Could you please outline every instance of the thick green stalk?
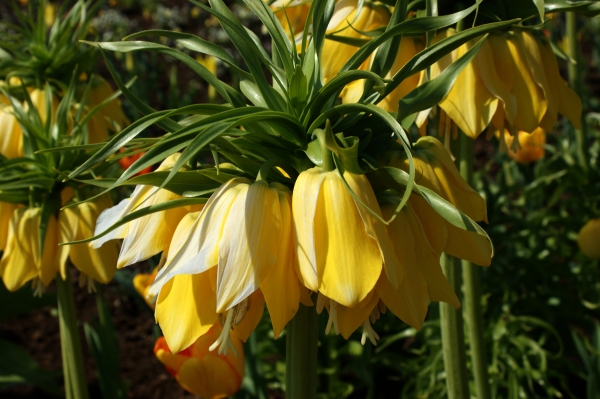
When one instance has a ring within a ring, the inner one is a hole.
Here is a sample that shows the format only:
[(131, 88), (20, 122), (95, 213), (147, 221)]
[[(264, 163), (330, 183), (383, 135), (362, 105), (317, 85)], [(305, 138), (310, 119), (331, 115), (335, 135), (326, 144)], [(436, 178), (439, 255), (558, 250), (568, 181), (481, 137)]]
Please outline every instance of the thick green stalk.
[[(567, 49), (568, 54), (576, 63), (568, 62), (569, 84), (574, 91), (581, 97), (582, 95), (581, 88), (581, 84), (579, 80), (580, 61), (579, 54), (579, 44), (577, 38), (577, 14), (574, 12), (566, 12)], [(586, 149), (585, 126), (585, 122), (582, 117), (580, 129), (575, 129), (575, 133), (577, 145), (577, 151), (578, 161), (583, 170), (588, 171), (588, 162)]]
[[(468, 383), (462, 313), (461, 309), (455, 309), (450, 305), (440, 301), (440, 320), (442, 337), (443, 357), (446, 374), (447, 399), (469, 399), (470, 396)], [(444, 273), (454, 290), (460, 298), (461, 280), (460, 260), (444, 253), (442, 256), (442, 268)]]
[(65, 385), (65, 390), (67, 399), (88, 399), (87, 383), (85, 374), (81, 342), (78, 333), (73, 290), (68, 272), (66, 280), (62, 280), (60, 274), (57, 274), (56, 281), (57, 288), (58, 312), (64, 377)]
[[(469, 341), (475, 384), (477, 395), (477, 399), (490, 399), (491, 395), (484, 335), (483, 315), (481, 303), (481, 294), (480, 271), (479, 267), (466, 260), (462, 260), (462, 269), (464, 280), (463, 291), (464, 289), (464, 309)], [(460, 145), (461, 149), (459, 161), (460, 173), (469, 185), (473, 186), (473, 173), (474, 155), (473, 151), (474, 141), (463, 133), (460, 133)]]
[(315, 399), (317, 390), (317, 358), (318, 336), (318, 316), (314, 307), (308, 307), (300, 304), (298, 311), (295, 316), (287, 325), (286, 342), (286, 398), (291, 399)]

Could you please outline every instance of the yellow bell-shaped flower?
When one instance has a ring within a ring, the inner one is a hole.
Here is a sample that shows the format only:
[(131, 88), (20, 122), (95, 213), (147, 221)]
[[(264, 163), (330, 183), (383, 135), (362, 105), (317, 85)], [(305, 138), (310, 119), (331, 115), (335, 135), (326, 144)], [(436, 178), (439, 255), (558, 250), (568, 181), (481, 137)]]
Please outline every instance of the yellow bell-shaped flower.
[[(166, 252), (178, 222), (188, 213), (200, 209), (202, 206), (191, 206), (189, 207), (180, 207), (154, 213), (134, 220), (121, 226), (102, 237), (92, 241), (89, 245), (95, 248), (99, 248), (105, 243), (114, 239), (124, 239), (122, 245), (117, 264), (118, 269), (149, 258), (163, 251), (163, 256), (166, 260)], [(158, 189), (152, 186), (138, 185), (129, 198), (123, 200), (117, 205), (102, 212), (97, 220), (94, 235), (98, 235), (106, 230), (112, 225), (137, 209), (177, 199), (184, 198), (165, 189)], [(177, 153), (164, 160), (156, 171), (170, 170), (181, 154)]]
[[(111, 242), (95, 250), (85, 243), (59, 246), (59, 262), (61, 275), (65, 280), (68, 270), (67, 258), (82, 273), (90, 279), (105, 284), (112, 280), (115, 273), (118, 254), (116, 242)], [(77, 206), (66, 208), (60, 211), (58, 220), (60, 232), (60, 241), (64, 243), (81, 240), (93, 237), (96, 221), (101, 212), (112, 205), (110, 198), (105, 195), (96, 200), (78, 204)], [(91, 280), (88, 280), (91, 287)]]
[(5, 251), (6, 249), (10, 223), (11, 218), (14, 211), (19, 205), (4, 202), (0, 202), (0, 251)]
[[(402, 37), (397, 52), (396, 58), (389, 72), (385, 75), (385, 79), (390, 79), (414, 56), (419, 52), (423, 50), (423, 45), (419, 40), (409, 37)], [(419, 85), (421, 74), (417, 73), (407, 78), (377, 105), (389, 112), (398, 112), (398, 102)], [(343, 103), (354, 103), (359, 101), (364, 91), (364, 80), (358, 80), (345, 87), (341, 94)]]
[(4, 104), (0, 104), (0, 154), (8, 158), (15, 158), (23, 155), (23, 146), (22, 131), (15, 116), (14, 117), (12, 105)]
[(207, 331), (221, 314), (225, 317), (223, 337), (214, 346), (221, 345), (219, 351), (228, 351), (227, 335), (232, 327), (238, 337), (245, 341), (260, 319), (265, 301), (271, 315), (275, 336), (279, 335), (281, 331), (297, 310), (300, 299), (300, 289), (293, 265), (291, 194), (287, 188), (277, 183), (253, 182), (240, 178), (229, 181), (213, 194), (201, 212), (189, 214), (180, 222), (174, 235), (166, 264), (159, 272), (148, 294), (158, 296), (156, 317), (171, 348), (179, 350), (188, 346)]
[[(430, 189), (475, 221), (487, 221), (486, 201), (464, 181), (454, 164), (449, 153), (437, 139), (430, 137), (423, 137), (415, 144), (413, 157), (416, 171), (415, 181), (419, 184)], [(432, 247), (438, 256), (445, 252), (453, 256), (470, 261), (481, 266), (490, 266), (493, 249), (488, 239), (474, 232), (463, 230), (451, 224), (444, 219), (422, 198), (415, 194), (409, 199), (409, 204), (418, 216)], [(403, 153), (391, 152), (384, 155), (384, 161), (390, 166), (408, 171), (408, 161)]]
[[(387, 25), (391, 16), (389, 10), (385, 5), (378, 3), (364, 2), (359, 11), (358, 7), (358, 0), (341, 0), (336, 3), (333, 15), (327, 27), (327, 33), (349, 38), (368, 39), (368, 37), (361, 34), (359, 31), (370, 31)], [(323, 77), (325, 83), (335, 77), (345, 63), (355, 54), (359, 47), (357, 47), (332, 40), (326, 40), (323, 46), (322, 53), (323, 55), (321, 64)], [(360, 69), (366, 69), (370, 62), (370, 57), (361, 65)]]
[[(124, 128), (129, 122), (124, 113), (121, 107), (121, 101), (117, 98), (111, 101), (98, 110), (88, 121), (88, 143), (95, 143), (103, 142), (109, 137), (110, 131), (118, 131)], [(104, 101), (113, 94), (113, 90), (110, 84), (104, 79), (95, 75), (87, 102), (89, 110), (93, 108)], [(113, 123), (118, 126), (113, 126)]]
[(295, 184), (293, 200), (294, 230), (294, 239), (298, 260), (297, 268), (299, 277), (304, 286), (313, 291), (318, 291), (327, 297), (344, 306), (352, 308), (365, 299), (372, 290), (380, 276), (383, 267), (388, 278), (394, 287), (398, 287), (402, 281), (403, 272), (386, 231), (384, 223), (369, 212), (365, 206), (381, 216), (375, 195), (365, 176), (345, 173), (344, 176), (350, 187), (364, 205), (357, 202), (350, 194), (337, 170), (325, 172), (319, 167), (315, 167), (300, 174)]
[(580, 249), (588, 258), (595, 259), (600, 259), (600, 219), (590, 219), (581, 229), (578, 235), (578, 244)]
[(0, 262), (0, 274), (8, 291), (16, 291), (29, 281), (35, 279), (36, 289), (40, 289), (40, 283), (47, 287), (56, 275), (58, 268), (56, 253), (58, 245), (58, 231), (56, 218), (51, 215), (47, 223), (47, 229), (44, 241), (42, 257), (40, 255), (39, 228), (42, 212), (41, 208), (27, 208), (23, 207), (15, 209), (11, 216), (5, 252)]

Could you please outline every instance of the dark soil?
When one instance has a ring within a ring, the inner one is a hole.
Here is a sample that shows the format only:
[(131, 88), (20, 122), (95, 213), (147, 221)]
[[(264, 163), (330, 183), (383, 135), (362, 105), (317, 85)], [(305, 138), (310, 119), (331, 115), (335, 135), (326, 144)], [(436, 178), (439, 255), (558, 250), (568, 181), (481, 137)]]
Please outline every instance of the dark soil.
[[(151, 311), (143, 306), (141, 299), (127, 294), (115, 281), (110, 284), (101, 287), (103, 296), (109, 305), (118, 336), (120, 353), (119, 376), (128, 386), (128, 397), (139, 399), (175, 399), (194, 398), (195, 396), (183, 390), (153, 354), (155, 325)], [(22, 347), (46, 370), (62, 370), (59, 330), (56, 307), (47, 307), (20, 315), (0, 324), (0, 338), (6, 339)], [(81, 337), (84, 350), (86, 372), (91, 399), (102, 398), (96, 373), (96, 366), (84, 340), (83, 323), (91, 323), (97, 319), (96, 300), (95, 295), (87, 293), (87, 288), (80, 288), (74, 283), (75, 297)], [(2, 392), (0, 396), (4, 399), (48, 399), (53, 397), (33, 387), (19, 386)], [(54, 292), (55, 286), (51, 285), (47, 291)], [(73, 281), (77, 281), (76, 277), (73, 273)]]

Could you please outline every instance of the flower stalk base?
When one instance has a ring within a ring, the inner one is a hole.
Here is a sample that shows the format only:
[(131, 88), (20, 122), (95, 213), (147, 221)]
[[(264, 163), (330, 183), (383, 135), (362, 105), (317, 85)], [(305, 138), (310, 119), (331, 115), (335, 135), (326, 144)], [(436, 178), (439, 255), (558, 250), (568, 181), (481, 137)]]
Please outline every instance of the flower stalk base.
[[(443, 357), (446, 374), (447, 399), (469, 399), (468, 377), (467, 372), (462, 313), (461, 309), (455, 309), (450, 305), (440, 301), (440, 321), (442, 337)], [(461, 289), (461, 277), (460, 260), (443, 253), (441, 263), (444, 274), (458, 295)]]
[(312, 399), (316, 398), (317, 386), (317, 359), (318, 337), (318, 315), (313, 307), (308, 307), (300, 304), (298, 311), (295, 316), (287, 325), (286, 344), (286, 397), (290, 399)]
[(81, 343), (77, 327), (77, 322), (73, 292), (71, 281), (69, 273), (66, 273), (67, 279), (63, 281), (59, 273), (56, 278), (58, 307), (58, 313), (64, 378), (65, 384), (65, 395), (67, 399), (88, 399), (87, 383), (85, 374)]

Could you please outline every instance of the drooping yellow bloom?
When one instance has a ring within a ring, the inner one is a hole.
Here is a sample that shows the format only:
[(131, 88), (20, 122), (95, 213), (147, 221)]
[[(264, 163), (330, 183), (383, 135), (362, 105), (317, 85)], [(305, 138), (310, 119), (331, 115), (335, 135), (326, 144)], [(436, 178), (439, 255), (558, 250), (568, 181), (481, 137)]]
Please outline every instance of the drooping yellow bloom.
[[(422, 45), (419, 41), (409, 37), (402, 37), (398, 49), (396, 58), (390, 70), (384, 78), (390, 79), (414, 56), (422, 50)], [(420, 79), (420, 74), (417, 73), (407, 78), (377, 105), (390, 112), (398, 112), (398, 104), (401, 99), (418, 86)], [(342, 103), (353, 103), (359, 101), (364, 91), (364, 80), (358, 80), (345, 87), (342, 93)]]
[[(419, 184), (430, 189), (475, 221), (487, 221), (487, 213), (485, 200), (464, 181), (453, 162), (449, 153), (438, 140), (432, 137), (422, 137), (414, 146), (413, 158), (416, 172), (415, 181)], [(492, 246), (486, 238), (474, 232), (463, 230), (449, 223), (433, 210), (427, 202), (415, 194), (411, 196), (410, 203), (424, 228), (432, 247), (438, 256), (445, 252), (458, 258), (465, 259), (482, 266), (489, 266), (491, 262)], [(383, 163), (408, 171), (408, 161), (404, 153), (391, 151), (384, 156)]]
[(519, 163), (525, 164), (537, 161), (545, 156), (546, 132), (541, 128), (537, 128), (531, 133), (519, 131), (516, 137), (518, 137), (518, 148), (515, 144), (515, 136), (505, 135), (504, 136), (508, 150), (508, 155), (513, 159)]
[(0, 273), (8, 291), (16, 291), (29, 281), (36, 278), (35, 288), (41, 288), (40, 283), (44, 286), (48, 286), (55, 276), (58, 270), (58, 265), (56, 256), (58, 244), (58, 234), (56, 218), (51, 215), (48, 222), (43, 248), (43, 255), (40, 257), (40, 246), (38, 233), (42, 212), (41, 208), (16, 208), (12, 214), (8, 234), (6, 249), (0, 262)]
[[(294, 230), (294, 239), (298, 260), (298, 275), (303, 285), (313, 291), (317, 291), (341, 305), (352, 308), (365, 299), (377, 282), (384, 267), (387, 277), (394, 287), (399, 287), (403, 278), (403, 270), (395, 254), (384, 224), (374, 216), (362, 205), (355, 201), (347, 189), (338, 171), (323, 172), (319, 166), (301, 173), (295, 184), (293, 200)], [(381, 216), (375, 195), (365, 176), (345, 173), (344, 176), (352, 190), (365, 205)]]
[(578, 235), (578, 244), (580, 249), (588, 258), (595, 259), (600, 259), (600, 219), (590, 219), (581, 229)]
[[(513, 135), (518, 131), (532, 132), (539, 127), (547, 131), (551, 131), (559, 113), (569, 118), (575, 127), (579, 127), (581, 114), (581, 101), (560, 75), (556, 58), (546, 40), (536, 38), (531, 32), (523, 31), (490, 34), (472, 61), (462, 70), (448, 94), (439, 104), (442, 111), (468, 136), (475, 138), (489, 126), (492, 132), (505, 129)], [(441, 59), (431, 67), (431, 78), (435, 78), (446, 68), (469, 50), (476, 43), (472, 40)], [(437, 33), (433, 43), (455, 34), (454, 28)], [(424, 118), (418, 118), (418, 125), (424, 123)]]
[[(117, 263), (118, 269), (149, 258), (163, 251), (163, 256), (166, 260), (166, 252), (178, 222), (188, 213), (200, 209), (202, 206), (192, 206), (190, 207), (180, 207), (154, 213), (131, 221), (90, 243), (93, 248), (98, 248), (108, 241), (115, 239), (124, 239)], [(131, 196), (123, 200), (117, 205), (102, 212), (97, 220), (94, 235), (98, 235), (106, 230), (112, 225), (137, 209), (182, 198), (178, 195), (164, 189), (158, 190), (154, 187), (141, 185), (136, 187)], [(181, 154), (177, 153), (164, 160), (156, 171), (170, 170)]]
[[(350, 38), (369, 39), (357, 31), (370, 31), (387, 25), (391, 16), (388, 8), (382, 4), (378, 3), (364, 2), (359, 11), (357, 8), (358, 4), (358, 0), (342, 0), (336, 3), (333, 15), (327, 28), (327, 33)], [(335, 77), (345, 63), (355, 54), (359, 47), (357, 47), (332, 40), (326, 40), (323, 46), (322, 53), (323, 54), (321, 66), (322, 67), (323, 79), (325, 83)], [(370, 62), (370, 57), (361, 65), (360, 69), (366, 69)]]
[[(118, 98), (111, 101), (98, 110), (88, 121), (88, 143), (98, 143), (106, 140), (109, 136), (110, 131), (118, 131), (126, 126), (129, 122), (124, 113), (121, 107), (121, 102)], [(89, 108), (91, 109), (104, 101), (113, 94), (114, 91), (109, 83), (104, 79), (98, 76), (94, 76), (87, 103)], [(118, 126), (113, 126), (113, 123)]]
[(250, 182), (246, 179), (241, 178), (230, 181), (219, 188), (211, 197), (201, 212), (188, 214), (179, 224), (173, 238), (165, 267), (159, 271), (154, 284), (149, 291), (150, 296), (159, 294), (156, 310), (156, 317), (171, 348), (178, 351), (188, 346), (209, 329), (221, 314), (225, 317), (223, 334), (213, 347), (220, 345), (219, 352), (227, 352), (229, 331), (232, 327), (239, 338), (245, 341), (260, 319), (265, 301), (271, 315), (275, 336), (279, 335), (281, 331), (297, 310), (300, 299), (300, 288), (293, 267), (293, 256), (291, 194), (287, 188), (277, 183), (267, 183), (263, 181)]
[[(85, 243), (61, 246), (59, 250), (59, 262), (61, 275), (64, 280), (68, 271), (67, 258), (82, 273), (89, 278), (88, 283), (92, 286), (92, 280), (105, 284), (112, 280), (115, 275), (118, 252), (116, 243), (111, 242), (95, 250)], [(82, 203), (74, 207), (66, 208), (60, 211), (58, 220), (61, 242), (69, 242), (81, 240), (93, 237), (95, 224), (100, 212), (112, 205), (109, 197), (105, 195), (96, 200)]]
[(165, 366), (168, 372), (174, 376), (182, 387), (189, 392), (207, 399), (216, 399), (223, 398), (233, 395), (240, 389), (245, 370), (244, 354), (243, 347), (239, 339), (233, 333), (231, 338), (233, 346), (238, 354), (237, 356), (232, 352), (225, 356), (216, 354), (209, 350), (210, 345), (222, 334), (222, 328), (217, 322), (208, 332), (197, 340), (193, 345), (178, 353), (172, 353), (164, 337), (160, 337), (155, 344), (154, 352), (157, 357)]
[(23, 155), (23, 147), (22, 132), (17, 120), (13, 113), (12, 106), (5, 104), (0, 104), (0, 154), (8, 158), (15, 158)]
[[(8, 158), (12, 158), (19, 157), (24, 155), (23, 142), (23, 132), (14, 114), (13, 107), (5, 96), (0, 95), (0, 154)], [(32, 104), (37, 111), (42, 122), (45, 123), (47, 118), (46, 111), (46, 96), (44, 90), (34, 89), (29, 92), (29, 96)], [(51, 111), (52, 110), (53, 115), (58, 106), (58, 100), (53, 96)], [(28, 105), (26, 101), (23, 105), (27, 111)]]

